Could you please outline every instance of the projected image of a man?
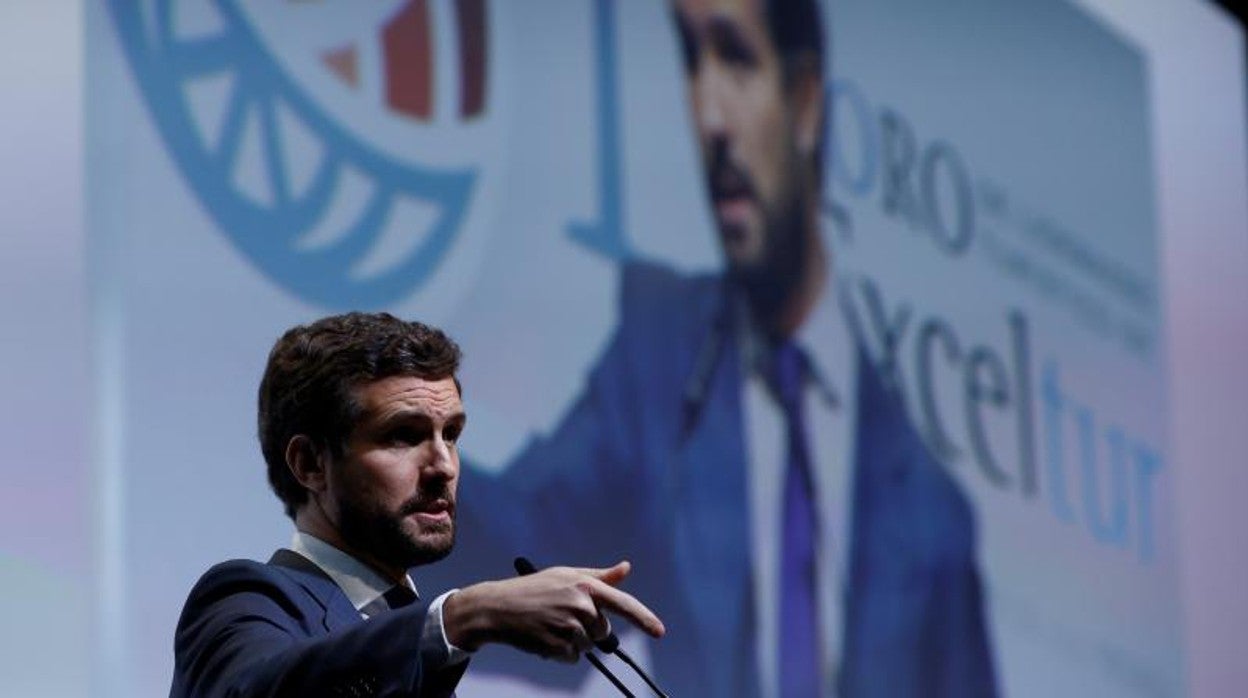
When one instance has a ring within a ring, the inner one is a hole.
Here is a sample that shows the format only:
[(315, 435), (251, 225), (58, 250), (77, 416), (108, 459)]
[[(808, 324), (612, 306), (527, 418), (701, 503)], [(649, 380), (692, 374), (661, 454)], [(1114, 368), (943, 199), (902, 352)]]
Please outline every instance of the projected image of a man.
[[(821, 216), (825, 73), (823, 23), (816, 1), (675, 0), (671, 12), (683, 57), (690, 121), (707, 198), (689, 205), (708, 206), (723, 257), (722, 270), (691, 275), (647, 259), (622, 265), (617, 329), (556, 428), (529, 443), (495, 476), (470, 466), (463, 473), (471, 499), (460, 509), (469, 551), (492, 551), (491, 556), (456, 560), (483, 573), (497, 560), (520, 554), (590, 560), (622, 554), (640, 562), (632, 582), (674, 628), (652, 666), (672, 695), (995, 697), (996, 684), (975, 552), (975, 516), (968, 500), (918, 436), (890, 380), (876, 367), (838, 301), (831, 233)], [(520, 662), (501, 668), (549, 685), (553, 679)]]

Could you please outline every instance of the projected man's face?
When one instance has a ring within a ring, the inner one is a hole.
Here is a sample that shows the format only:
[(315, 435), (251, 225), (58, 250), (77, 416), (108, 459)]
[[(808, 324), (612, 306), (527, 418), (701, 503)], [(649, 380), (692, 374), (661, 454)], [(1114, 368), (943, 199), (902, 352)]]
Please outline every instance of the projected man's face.
[(352, 392), (361, 414), (344, 446), (343, 453), (329, 470), (327, 482), (334, 510), (331, 515), (343, 540), (355, 550), (398, 570), (435, 561), (450, 553), (454, 538), (454, 520), (459, 464), (457, 441), (466, 421), (458, 389), (452, 377), (434, 381), (408, 376), (397, 376), (361, 385)]
[(783, 62), (767, 26), (763, 0), (675, 0), (675, 9), (687, 72), (687, 87), (714, 215), (729, 269), (748, 278), (788, 273), (795, 258), (801, 224), (802, 178), (807, 171), (802, 164), (798, 129), (803, 105), (800, 91), (786, 85)]

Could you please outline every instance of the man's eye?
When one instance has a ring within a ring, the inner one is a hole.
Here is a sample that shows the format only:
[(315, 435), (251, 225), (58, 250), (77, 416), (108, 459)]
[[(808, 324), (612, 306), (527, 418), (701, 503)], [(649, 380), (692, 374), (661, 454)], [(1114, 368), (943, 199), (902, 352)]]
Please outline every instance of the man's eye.
[(388, 433), (385, 440), (392, 445), (414, 445), (420, 443), (423, 439), (422, 435), (412, 429), (404, 428), (394, 430)]
[(755, 52), (741, 42), (733, 41), (723, 43), (719, 48), (721, 59), (728, 65), (735, 68), (751, 68), (757, 65), (758, 60)]
[(452, 444), (457, 442), (462, 432), (462, 427), (454, 427), (446, 429), (443, 436), (445, 441)]
[(681, 54), (686, 71), (690, 74), (695, 73), (697, 69), (698, 57), (698, 48), (691, 31), (684, 21), (678, 23)]

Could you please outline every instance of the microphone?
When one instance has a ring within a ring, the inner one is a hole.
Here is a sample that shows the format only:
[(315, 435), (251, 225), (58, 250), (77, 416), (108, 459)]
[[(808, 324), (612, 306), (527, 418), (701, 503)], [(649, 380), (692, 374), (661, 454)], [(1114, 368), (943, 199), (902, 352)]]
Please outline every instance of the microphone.
[[(595, 646), (602, 652), (615, 655), (627, 664), (651, 689), (660, 698), (670, 698), (640, 666), (620, 647), (620, 641), (613, 631), (607, 634), (604, 638), (594, 641)], [(635, 698), (634, 694), (611, 672), (606, 668), (592, 651), (586, 651), (585, 658), (615, 685), (626, 697)], [(514, 559), (513, 564), (516, 571), (520, 576), (525, 576), (535, 573), (538, 569), (526, 558), (521, 556)]]

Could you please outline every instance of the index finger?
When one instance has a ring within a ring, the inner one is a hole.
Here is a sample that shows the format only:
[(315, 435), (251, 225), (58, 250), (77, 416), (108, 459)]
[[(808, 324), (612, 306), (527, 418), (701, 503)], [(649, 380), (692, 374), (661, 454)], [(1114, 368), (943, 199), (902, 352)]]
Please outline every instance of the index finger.
[(661, 620), (648, 607), (631, 595), (596, 579), (591, 579), (585, 588), (597, 604), (618, 613), (650, 635), (657, 638), (665, 635), (665, 627)]

